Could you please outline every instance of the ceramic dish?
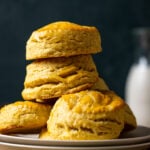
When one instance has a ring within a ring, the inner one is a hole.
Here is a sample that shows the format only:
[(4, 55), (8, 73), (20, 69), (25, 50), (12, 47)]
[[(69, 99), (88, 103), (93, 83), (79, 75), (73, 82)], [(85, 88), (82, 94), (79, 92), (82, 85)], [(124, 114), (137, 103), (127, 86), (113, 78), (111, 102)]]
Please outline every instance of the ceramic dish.
[(0, 134), (0, 141), (6, 143), (19, 144), (44, 146), (81, 146), (108, 146), (125, 145), (136, 144), (149, 142), (150, 140), (150, 128), (139, 126), (134, 130), (133, 131), (122, 134), (120, 138), (119, 139), (105, 140), (87, 140), (75, 141), (71, 141), (63, 140), (65, 141), (59, 140), (42, 140), (38, 139), (38, 134), (22, 134), (6, 135)]

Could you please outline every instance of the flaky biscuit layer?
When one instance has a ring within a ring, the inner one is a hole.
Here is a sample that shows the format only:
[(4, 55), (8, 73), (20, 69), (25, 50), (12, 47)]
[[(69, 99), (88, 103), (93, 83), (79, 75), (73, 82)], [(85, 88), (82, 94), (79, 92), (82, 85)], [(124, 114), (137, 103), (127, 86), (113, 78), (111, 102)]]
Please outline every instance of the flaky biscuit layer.
[[(92, 82), (90, 83), (95, 82), (96, 78), (98, 77), (98, 73), (95, 65), (91, 55), (78, 55), (80, 56), (76, 56), (64, 58), (65, 57), (60, 58), (56, 58), (44, 59), (35, 61), (28, 65), (27, 66), (27, 71), (24, 84), (25, 86), (25, 88), (29, 88), (38, 86), (49, 83), (53, 83), (57, 84), (61, 83), (72, 84), (73, 80), (77, 79), (77, 83), (79, 79), (79, 77), (81, 81), (83, 76), (87, 78), (86, 83)], [(90, 77), (88, 82), (88, 76), (91, 76), (91, 79)], [(93, 79), (92, 77), (93, 74)]]

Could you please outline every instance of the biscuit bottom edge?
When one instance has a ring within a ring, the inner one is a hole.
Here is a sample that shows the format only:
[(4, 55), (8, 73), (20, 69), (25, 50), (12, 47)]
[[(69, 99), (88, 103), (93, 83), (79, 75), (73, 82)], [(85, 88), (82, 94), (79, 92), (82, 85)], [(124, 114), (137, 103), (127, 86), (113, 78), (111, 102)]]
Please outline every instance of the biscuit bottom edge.
[(42, 140), (81, 140), (79, 141), (84, 140), (105, 140), (116, 139), (120, 136), (120, 132), (102, 132), (98, 134), (100, 135), (89, 133), (86, 134), (84, 131), (80, 131), (76, 132), (77, 131), (70, 131), (72, 132), (68, 131), (68, 132), (66, 131), (62, 134), (52, 134), (49, 132), (48, 132), (47, 128), (43, 128), (40, 133), (39, 135), (39, 139)]

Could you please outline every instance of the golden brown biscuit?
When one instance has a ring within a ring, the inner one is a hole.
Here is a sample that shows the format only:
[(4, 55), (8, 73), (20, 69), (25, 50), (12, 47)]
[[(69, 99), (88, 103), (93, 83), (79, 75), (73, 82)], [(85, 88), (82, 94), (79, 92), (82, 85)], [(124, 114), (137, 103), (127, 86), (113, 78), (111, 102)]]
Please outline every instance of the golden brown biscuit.
[(45, 126), (48, 119), (50, 113), (51, 107), (50, 105), (37, 103), (28, 101), (17, 101), (17, 102), (10, 104), (7, 105), (1, 108), (0, 113), (0, 133), (26, 133), (35, 132)]
[[(71, 84), (73, 81), (72, 80), (80, 79), (79, 78), (79, 77), (85, 78), (87, 78), (85, 81), (87, 83), (92, 83), (96, 81), (98, 77), (98, 73), (97, 72), (96, 67), (93, 60), (91, 55), (82, 55), (78, 56), (74, 56), (66, 58), (62, 57), (63, 58), (54, 58), (38, 60), (33, 62), (27, 66), (27, 72), (24, 84), (25, 88), (29, 88), (39, 86), (44, 84), (53, 83), (57, 84), (62, 83)], [(88, 77), (89, 77), (91, 78), (88, 79)], [(79, 81), (75, 81), (76, 82), (78, 82)], [(93, 75), (93, 79), (92, 77)], [(70, 82), (71, 79), (71, 82), (71, 83)]]
[(41, 140), (42, 139), (47, 139), (68, 140), (90, 140), (107, 139), (118, 138), (120, 134), (124, 127), (124, 110), (125, 102), (118, 96), (113, 92), (111, 91), (105, 91), (101, 92), (95, 91), (90, 91), (86, 90), (88, 91), (82, 91), (78, 93), (72, 94), (63, 95), (62, 97), (57, 100), (51, 112), (50, 117), (47, 123), (47, 126), (48, 132), (44, 130), (40, 135)]
[(97, 71), (91, 55), (81, 55), (79, 56), (74, 56), (66, 58), (55, 58), (38, 60), (33, 62), (27, 66), (27, 73), (24, 84), (25, 87), (22, 92), (22, 95), (25, 100), (32, 100), (43, 101), (45, 100), (54, 98), (59, 97), (64, 94), (77, 92), (88, 89), (101, 90), (108, 90), (108, 87), (102, 78), (98, 77), (98, 73)]
[(83, 26), (69, 22), (61, 21), (57, 22), (55, 22), (47, 25), (33, 32), (32, 34), (27, 42), (26, 49), (26, 58), (27, 60), (43, 58), (58, 57), (66, 57), (75, 55), (86, 54), (96, 53), (101, 51), (102, 50), (101, 45), (100, 33), (98, 31), (95, 27), (87, 26)]

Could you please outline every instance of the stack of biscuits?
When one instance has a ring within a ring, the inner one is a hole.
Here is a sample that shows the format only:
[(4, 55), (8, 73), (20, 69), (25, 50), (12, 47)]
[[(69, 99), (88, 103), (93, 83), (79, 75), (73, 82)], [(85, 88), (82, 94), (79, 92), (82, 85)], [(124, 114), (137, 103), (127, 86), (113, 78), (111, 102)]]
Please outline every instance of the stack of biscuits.
[(26, 60), (35, 60), (27, 66), (27, 73), (24, 84), (25, 87), (22, 93), (23, 98), (26, 100), (46, 101), (55, 98), (57, 98), (65, 94), (78, 92), (83, 90), (90, 89), (98, 88), (100, 90), (104, 90), (108, 89), (108, 88), (103, 79), (100, 78), (93, 60), (91, 54), (99, 52), (102, 50), (101, 45), (101, 41), (100, 36), (98, 30), (94, 27), (82, 26), (68, 22), (57, 22), (48, 25), (37, 30), (33, 32), (27, 43), (26, 52)]
[[(100, 34), (96, 27), (84, 26), (64, 21), (62, 22), (55, 22), (47, 25), (33, 32), (28, 41), (26, 47), (26, 59), (32, 61), (27, 66), (26, 75), (24, 83), (24, 88), (22, 92), (22, 96), (25, 101), (16, 102), (5, 106), (0, 110), (0, 133), (20, 133), (24, 132), (29, 133), (32, 131), (38, 130), (40, 139), (72, 140), (97, 140), (119, 138), (121, 131), (130, 130), (136, 128), (136, 119), (130, 108), (121, 97), (118, 96), (115, 92), (110, 90), (105, 82), (98, 72), (95, 64), (91, 55), (102, 51)], [(5, 118), (9, 111), (12, 114)]]

